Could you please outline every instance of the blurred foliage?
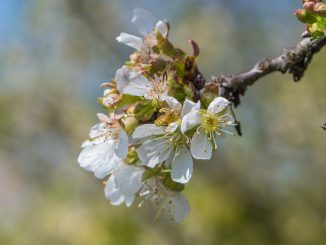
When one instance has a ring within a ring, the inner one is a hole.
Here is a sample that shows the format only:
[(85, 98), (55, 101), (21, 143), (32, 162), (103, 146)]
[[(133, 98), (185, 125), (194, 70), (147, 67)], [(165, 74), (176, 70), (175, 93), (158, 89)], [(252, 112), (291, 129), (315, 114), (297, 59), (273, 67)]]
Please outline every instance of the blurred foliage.
[(115, 42), (115, 38), (122, 31), (137, 33), (129, 23), (133, 7), (145, 7), (161, 18), (166, 17), (172, 24), (171, 38), (183, 48), (188, 46), (186, 40), (189, 36), (198, 42), (202, 50), (199, 63), (206, 75), (237, 72), (246, 68), (264, 56), (274, 56), (284, 47), (296, 43), (302, 30), (291, 13), (300, 3), (262, 0), (250, 1), (233, 0), (229, 1), (198, 0), (184, 1), (141, 1), (35, 0), (31, 1), (7, 0), (0, 3), (2, 35), (0, 45), (0, 220), (0, 244), (206, 244), (249, 244), (326, 244), (326, 159), (325, 150), (326, 134), (318, 127), (326, 118), (325, 50), (317, 55), (302, 82), (294, 85), (289, 76), (275, 75), (265, 78), (249, 90), (236, 114), (243, 124), (244, 137), (227, 137), (219, 142), (220, 148), (212, 162), (197, 162), (193, 178), (186, 191), (192, 207), (191, 215), (181, 224), (177, 225), (163, 218), (154, 221), (155, 209), (149, 206), (141, 209), (111, 206), (104, 196), (102, 183), (78, 166), (76, 159), (80, 149), (80, 145), (87, 135), (89, 129), (96, 121), (95, 113), (102, 110), (95, 102), (100, 93), (99, 84), (110, 79), (126, 58), (129, 50)]

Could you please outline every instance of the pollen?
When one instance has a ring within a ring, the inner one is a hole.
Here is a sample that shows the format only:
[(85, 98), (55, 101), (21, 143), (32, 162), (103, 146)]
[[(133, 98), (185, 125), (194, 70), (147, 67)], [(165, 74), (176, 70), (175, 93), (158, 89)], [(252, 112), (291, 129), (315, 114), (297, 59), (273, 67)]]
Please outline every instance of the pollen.
[(167, 93), (168, 89), (167, 83), (166, 79), (168, 78), (164, 75), (161, 77), (160, 77), (155, 74), (153, 79), (150, 81), (151, 85), (151, 86), (148, 92), (147, 93), (150, 97), (154, 98), (159, 99), (159, 97)]
[(171, 123), (178, 121), (180, 118), (180, 113), (176, 111), (166, 108), (164, 108), (159, 111), (159, 112), (162, 113), (164, 113), (155, 120), (155, 124), (158, 126), (169, 125)]
[(203, 122), (202, 126), (206, 133), (207, 132), (211, 132), (218, 131), (219, 129), (219, 122), (218, 118), (214, 115), (208, 114), (204, 115), (203, 116)]

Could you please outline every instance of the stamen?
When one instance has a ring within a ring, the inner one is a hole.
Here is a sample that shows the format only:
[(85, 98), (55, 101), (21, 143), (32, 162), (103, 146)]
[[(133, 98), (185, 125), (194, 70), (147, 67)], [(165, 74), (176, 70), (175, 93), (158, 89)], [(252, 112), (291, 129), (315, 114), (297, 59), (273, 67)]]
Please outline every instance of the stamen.
[(219, 131), (229, 134), (235, 136), (235, 134), (231, 132), (221, 129), (219, 129)]
[(213, 140), (214, 148), (215, 151), (217, 149), (217, 145), (216, 140), (214, 136), (214, 133), (212, 136)]

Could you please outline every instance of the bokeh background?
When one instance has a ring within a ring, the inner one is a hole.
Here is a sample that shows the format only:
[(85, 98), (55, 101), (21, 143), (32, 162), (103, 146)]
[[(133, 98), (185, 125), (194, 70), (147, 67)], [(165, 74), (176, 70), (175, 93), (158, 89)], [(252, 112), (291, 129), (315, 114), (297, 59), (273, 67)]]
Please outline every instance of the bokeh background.
[(192, 212), (182, 224), (175, 224), (162, 217), (158, 220), (154, 220), (155, 210), (151, 208), (139, 208), (114, 207), (104, 198), (102, 182), (79, 167), (76, 160), (80, 150), (80, 145), (87, 136), (90, 127), (97, 122), (96, 113), (102, 111), (95, 101), (101, 94), (100, 83), (110, 80), (132, 50), (116, 42), (115, 38), (122, 31), (137, 34), (136, 28), (130, 24), (133, 8), (138, 7), (146, 8), (159, 18), (165, 18), (171, 22), (171, 39), (177, 46), (190, 51), (186, 40), (190, 37), (197, 41), (201, 48), (199, 64), (205, 76), (235, 73), (250, 67), (260, 58), (277, 56), (282, 48), (297, 43), (304, 26), (297, 21), (291, 12), (302, 4), (300, 0), (284, 1), (256, 0), (169, 0), (164, 1), (126, 0), (0, 0), (0, 244), (143, 244), (204, 244), (249, 245), (262, 244), (313, 245), (326, 244), (326, 133), (318, 127), (326, 120), (326, 72), (325, 67), (326, 49), (315, 57), (302, 82), (295, 84), (289, 75), (275, 74), (263, 79), (248, 91), (236, 113), (242, 124), (244, 137), (229, 136), (219, 142), (220, 147), (211, 162), (196, 162), (194, 174), (185, 192), (191, 202)]

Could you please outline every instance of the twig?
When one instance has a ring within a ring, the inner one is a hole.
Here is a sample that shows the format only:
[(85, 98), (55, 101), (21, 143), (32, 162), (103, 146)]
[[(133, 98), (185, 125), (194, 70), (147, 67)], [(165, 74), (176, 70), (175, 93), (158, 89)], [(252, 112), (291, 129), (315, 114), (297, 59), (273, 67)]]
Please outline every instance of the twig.
[(238, 136), (242, 136), (241, 122), (237, 120), (237, 119), (234, 112), (232, 104), (230, 107), (232, 115), (233, 115), (235, 122), (236, 126), (235, 124), (235, 129), (238, 135)]
[(284, 49), (282, 53), (277, 57), (273, 59), (264, 59), (260, 61), (251, 69), (235, 75), (227, 76), (222, 75), (222, 76), (214, 78), (210, 83), (217, 83), (219, 87), (219, 95), (230, 100), (236, 108), (240, 103), (240, 96), (244, 94), (248, 86), (253, 85), (257, 80), (274, 72), (279, 72), (284, 73), (288, 72), (293, 75), (293, 80), (296, 82), (300, 80), (303, 76), (314, 55), (320, 51), (326, 44), (326, 36), (315, 40), (305, 39), (292, 48)]

